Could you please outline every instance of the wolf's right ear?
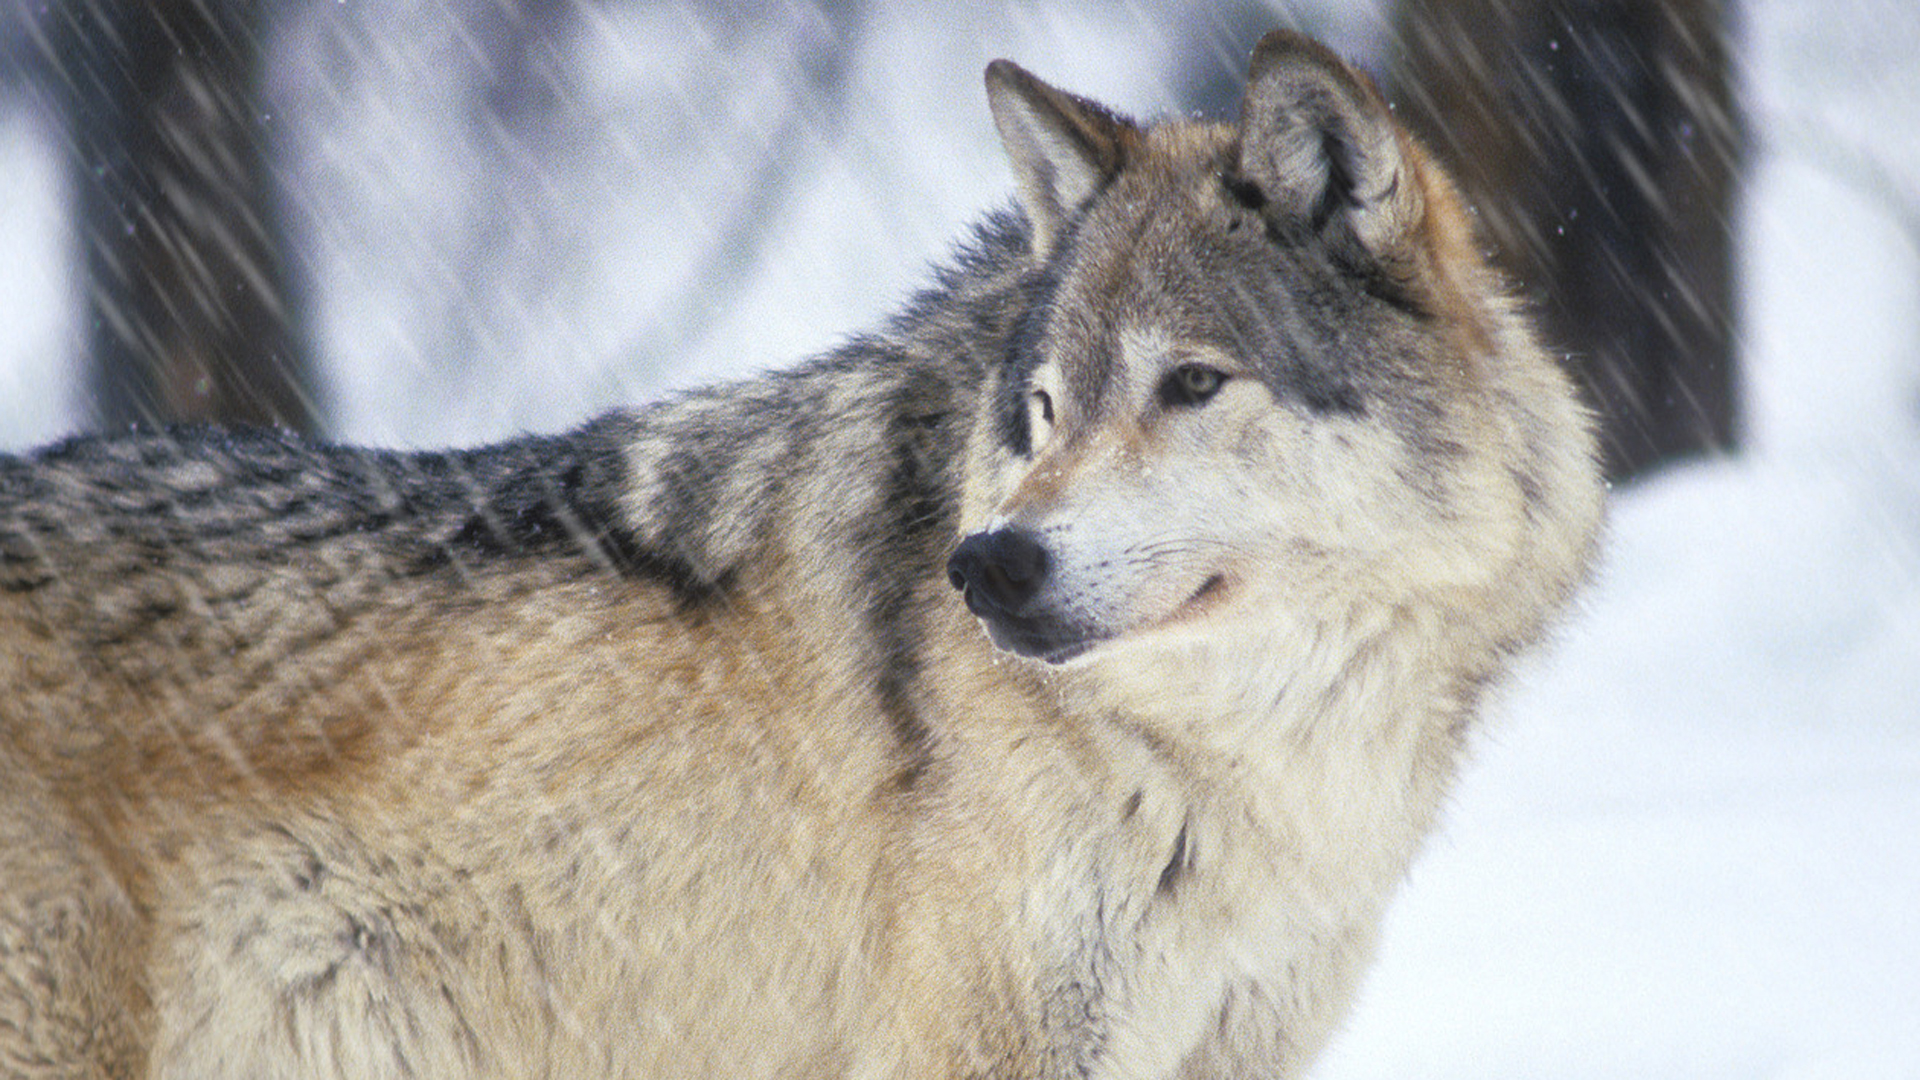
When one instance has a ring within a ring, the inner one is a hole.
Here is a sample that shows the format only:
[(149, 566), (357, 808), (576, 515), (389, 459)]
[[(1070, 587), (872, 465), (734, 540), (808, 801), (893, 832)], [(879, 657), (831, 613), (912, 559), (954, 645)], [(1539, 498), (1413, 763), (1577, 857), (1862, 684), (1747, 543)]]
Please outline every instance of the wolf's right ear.
[(1034, 254), (1042, 260), (1052, 254), (1068, 222), (1119, 172), (1134, 126), (1099, 105), (1051, 87), (1008, 60), (995, 60), (986, 67), (985, 82), (992, 115), (1017, 177), (1021, 201), (1032, 226)]
[(1295, 33), (1275, 30), (1264, 37), (1253, 52), (1240, 123), (1238, 174), (1228, 178), (1244, 203), (1257, 197), (1265, 217), (1283, 232), (1335, 229), (1390, 267), (1404, 257), (1402, 245), (1424, 214), (1420, 181), (1388, 106), (1372, 83), (1322, 44)]

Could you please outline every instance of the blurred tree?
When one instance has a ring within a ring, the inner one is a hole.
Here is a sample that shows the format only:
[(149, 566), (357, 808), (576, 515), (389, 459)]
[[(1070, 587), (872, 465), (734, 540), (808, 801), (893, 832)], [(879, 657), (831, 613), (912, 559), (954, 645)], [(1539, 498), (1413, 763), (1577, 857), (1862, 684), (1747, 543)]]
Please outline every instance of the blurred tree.
[(1549, 342), (1570, 352), (1601, 417), (1608, 474), (1625, 479), (1669, 458), (1731, 448), (1736, 438), (1731, 211), (1743, 139), (1733, 102), (1724, 0), (1399, 0), (1391, 84), (1399, 112), (1460, 178), (1500, 261), (1543, 311)]
[(89, 379), (95, 423), (112, 427), (140, 421), (212, 420), (309, 428), (314, 424), (309, 365), (286, 269), (264, 144), (267, 118), (260, 104), (261, 35), (267, 0), (69, 0), (52, 8), (46, 42), (71, 154), (79, 236), (85, 248)]

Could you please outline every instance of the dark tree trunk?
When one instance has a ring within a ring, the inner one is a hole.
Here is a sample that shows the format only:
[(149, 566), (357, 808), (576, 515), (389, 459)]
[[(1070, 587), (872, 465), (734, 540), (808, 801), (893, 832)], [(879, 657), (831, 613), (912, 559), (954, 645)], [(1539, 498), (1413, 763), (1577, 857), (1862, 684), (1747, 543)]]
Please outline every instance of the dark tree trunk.
[(1401, 0), (1397, 33), (1401, 51), (1392, 80), (1399, 111), (1460, 177), (1500, 260), (1542, 311), (1550, 343), (1568, 352), (1602, 420), (1607, 471), (1614, 478), (1627, 478), (1667, 459), (1731, 448), (1736, 438), (1731, 213), (1742, 141), (1734, 108), (1723, 0), (1682, 0), (1664, 5), (1628, 0)]
[(262, 0), (75, 0), (56, 7), (51, 37), (73, 164), (78, 234), (84, 247), (90, 385), (95, 423), (110, 428), (138, 422), (209, 420), (310, 428), (315, 420), (293, 291), (289, 289), (265, 148), (268, 120), (260, 103)]

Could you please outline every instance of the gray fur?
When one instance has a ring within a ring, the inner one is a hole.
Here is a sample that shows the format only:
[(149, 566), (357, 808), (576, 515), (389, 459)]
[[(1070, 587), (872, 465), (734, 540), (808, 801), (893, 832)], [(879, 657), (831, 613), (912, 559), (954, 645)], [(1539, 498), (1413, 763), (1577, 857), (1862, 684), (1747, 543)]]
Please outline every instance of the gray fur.
[(572, 432), (470, 450), (402, 454), (205, 428), (74, 439), (0, 465), (0, 1075), (89, 1077), (498, 1075), (964, 1077), (1299, 1076), (1335, 1026), (1367, 961), (1382, 909), (1436, 815), (1487, 687), (1564, 605), (1584, 576), (1601, 515), (1591, 436), (1570, 388), (1481, 265), (1450, 187), (1360, 78), (1320, 46), (1280, 33), (1256, 50), (1241, 123), (1140, 125), (999, 61), (986, 84), (1021, 194), (884, 326), (798, 368), (606, 415)]

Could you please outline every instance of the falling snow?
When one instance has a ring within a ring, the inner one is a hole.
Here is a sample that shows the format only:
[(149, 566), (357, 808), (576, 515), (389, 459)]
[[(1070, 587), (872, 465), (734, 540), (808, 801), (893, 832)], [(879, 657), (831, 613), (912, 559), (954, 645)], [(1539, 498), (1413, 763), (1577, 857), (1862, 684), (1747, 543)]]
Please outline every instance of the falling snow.
[[(1756, 142), (1742, 221), (1742, 332), (1748, 447), (1738, 457), (1674, 468), (1618, 496), (1607, 564), (1592, 600), (1506, 698), (1449, 818), (1391, 916), (1379, 966), (1320, 1077), (1920, 1077), (1920, 401), (1920, 24), (1904, 0), (1756, 0), (1738, 18), (1745, 101)], [(287, 214), (301, 241), (329, 435), (385, 445), (450, 445), (569, 425), (601, 407), (804, 356), (883, 316), (975, 214), (1009, 190), (977, 81), (986, 60), (1009, 54), (1062, 83), (1147, 114), (1182, 100), (1182, 29), (1215, 25), (1215, 8), (800, 4), (762, 10), (590, 0), (346, 0), (279, 5), (260, 124), (272, 132)], [(80, 422), (78, 259), (60, 172), (60, 137), (26, 78), (45, 66), (26, 4), (0, 24), (0, 447), (25, 448)], [(1348, 52), (1381, 48), (1384, 20), (1361, 6), (1328, 4), (1301, 14)]]

